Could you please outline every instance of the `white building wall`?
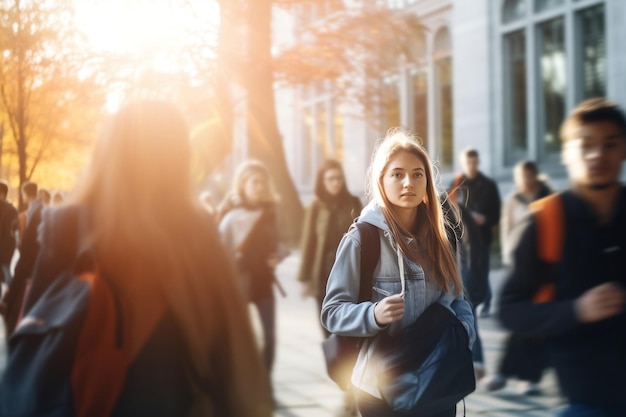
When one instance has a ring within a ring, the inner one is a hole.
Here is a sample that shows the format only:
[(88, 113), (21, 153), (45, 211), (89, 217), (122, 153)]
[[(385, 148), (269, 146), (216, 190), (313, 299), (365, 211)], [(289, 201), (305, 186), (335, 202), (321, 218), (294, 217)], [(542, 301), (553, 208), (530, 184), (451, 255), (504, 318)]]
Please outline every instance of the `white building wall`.
[(451, 25), (453, 58), (454, 146), (454, 154), (455, 168), (459, 170), (459, 155), (462, 150), (471, 146), (478, 150), (481, 163), (480, 167), (481, 171), (488, 175), (493, 175), (495, 163), (494, 159), (495, 155), (492, 140), (492, 117), (491, 94), (492, 72), (490, 54), (490, 24), (488, 7), (492, 0), (454, 0)]

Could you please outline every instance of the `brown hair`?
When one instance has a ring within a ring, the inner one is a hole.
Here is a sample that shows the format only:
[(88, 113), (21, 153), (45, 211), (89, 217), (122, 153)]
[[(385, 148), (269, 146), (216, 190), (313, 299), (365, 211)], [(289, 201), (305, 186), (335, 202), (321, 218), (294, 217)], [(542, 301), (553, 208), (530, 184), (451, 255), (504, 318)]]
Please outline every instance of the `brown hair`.
[(622, 110), (617, 103), (603, 98), (590, 98), (580, 103), (574, 108), (563, 122), (561, 126), (560, 133), (561, 140), (564, 142), (575, 138), (572, 137), (577, 127), (583, 124), (604, 121), (608, 121), (613, 123), (619, 127), (625, 139), (626, 137), (626, 118)]
[[(96, 144), (92, 161), (84, 180), (72, 197), (72, 202), (89, 206), (93, 221), (92, 235), (88, 238), (94, 243), (101, 269), (123, 289), (131, 284), (136, 288), (154, 289), (174, 316), (184, 336), (190, 355), (191, 371), (215, 391), (206, 393), (215, 415), (271, 416), (267, 377), (259, 356), (253, 353), (254, 339), (246, 306), (236, 287), (234, 273), (220, 244), (218, 235), (192, 192), (190, 164), (191, 153), (186, 125), (178, 110), (169, 103), (157, 101), (136, 101), (127, 105), (113, 118), (109, 128)], [(141, 299), (137, 296), (131, 304), (131, 314), (142, 315)], [(144, 301), (149, 302), (150, 295), (144, 294)], [(250, 403), (240, 398), (250, 398)]]
[[(443, 213), (442, 207), (435, 184), (434, 169), (426, 151), (416, 137), (407, 132), (400, 130), (394, 130), (389, 132), (387, 136), (379, 142), (373, 154), (368, 174), (368, 194), (380, 207), (393, 236), (394, 240), (408, 258), (421, 264), (427, 271), (431, 272), (432, 278), (444, 292), (449, 293), (461, 294), (463, 290), (455, 255), (449, 242), (446, 227), (447, 220)], [(383, 189), (383, 176), (391, 159), (400, 152), (405, 152), (415, 155), (424, 163), (427, 181), (426, 194), (424, 201), (418, 205), (416, 222), (417, 236), (402, 227)], [(412, 248), (402, 236), (413, 236), (419, 244)], [(423, 254), (418, 261), (418, 251)]]

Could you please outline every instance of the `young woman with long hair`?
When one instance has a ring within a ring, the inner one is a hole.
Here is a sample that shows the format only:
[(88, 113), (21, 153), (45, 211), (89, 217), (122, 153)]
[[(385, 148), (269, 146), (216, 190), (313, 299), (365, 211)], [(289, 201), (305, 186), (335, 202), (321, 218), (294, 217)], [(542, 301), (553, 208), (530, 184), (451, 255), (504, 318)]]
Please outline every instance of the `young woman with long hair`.
[[(26, 309), (36, 301), (62, 270), (71, 267), (79, 247), (92, 247), (99, 269), (127, 305), (128, 314), (124, 321), (130, 344), (130, 360), (125, 384), (112, 414), (116, 416), (270, 416), (272, 407), (265, 370), (254, 346), (254, 339), (246, 305), (235, 284), (234, 271), (220, 242), (216, 228), (205, 210), (199, 205), (192, 189), (190, 166), (191, 151), (185, 121), (176, 108), (167, 102), (142, 100), (129, 103), (117, 113), (96, 145), (84, 179), (64, 206), (45, 210), (41, 238), (42, 244)], [(89, 218), (86, 234), (82, 224), (85, 218)]]
[[(358, 217), (362, 208), (362, 204), (358, 197), (351, 195), (347, 187), (343, 168), (340, 162), (336, 160), (328, 159), (320, 167), (316, 177), (315, 188), (315, 197), (307, 209), (301, 239), (301, 261), (299, 269), (298, 279), (303, 285), (303, 295), (316, 297), (320, 310), (325, 293), (329, 274), (335, 259), (336, 250), (341, 239), (356, 217)], [(323, 327), (325, 338), (330, 334)]]
[(262, 162), (255, 160), (248, 160), (239, 165), (230, 191), (218, 209), (219, 229), (224, 246), (234, 260), (241, 290), (247, 300), (255, 306), (259, 314), (263, 333), (263, 356), (268, 375), (272, 370), (274, 361), (276, 341), (275, 302), (273, 287), (276, 279), (275, 269), (281, 259), (276, 212), (277, 196), (267, 168)]
[[(362, 417), (408, 415), (395, 412), (383, 399), (379, 387), (381, 352), (381, 332), (386, 329), (390, 333), (397, 333), (414, 322), (430, 305), (437, 302), (451, 309), (467, 330), (470, 342), (474, 340), (474, 322), (469, 303), (463, 298), (463, 290), (453, 246), (449, 241), (446, 221), (435, 182), (433, 167), (427, 153), (414, 137), (404, 131), (393, 131), (378, 144), (369, 167), (369, 194), (372, 200), (363, 210), (358, 221), (372, 224), (379, 229), (380, 257), (372, 279), (371, 301), (358, 303), (360, 280), (360, 237), (357, 229), (353, 228), (345, 235), (339, 246), (335, 263), (331, 271), (321, 317), (323, 325), (332, 333), (349, 336), (359, 336), (364, 338), (351, 378), (354, 387), (357, 405)], [(437, 416), (454, 416), (456, 411), (452, 408)]]

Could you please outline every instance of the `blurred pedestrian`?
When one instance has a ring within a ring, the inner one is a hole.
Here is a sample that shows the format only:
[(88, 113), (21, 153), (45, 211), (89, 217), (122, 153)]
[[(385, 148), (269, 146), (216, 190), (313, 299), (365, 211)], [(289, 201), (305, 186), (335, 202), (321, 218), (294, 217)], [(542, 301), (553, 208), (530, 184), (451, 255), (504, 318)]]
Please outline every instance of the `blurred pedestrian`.
[(249, 160), (241, 164), (238, 168), (230, 191), (218, 209), (218, 222), (223, 244), (234, 260), (239, 279), (240, 289), (247, 300), (255, 306), (260, 318), (263, 334), (263, 356), (268, 375), (272, 372), (275, 354), (276, 340), (275, 300), (273, 286), (276, 281), (275, 268), (281, 260), (276, 209), (278, 199), (268, 169), (261, 161)]
[[(141, 100), (129, 103), (119, 111), (95, 148), (89, 171), (65, 206), (45, 210), (41, 238), (42, 246), (25, 311), (35, 303), (62, 271), (73, 266), (79, 248), (92, 247), (100, 270), (111, 283), (128, 313), (121, 323), (129, 336), (130, 350), (125, 382), (114, 408), (113, 416), (271, 416), (271, 406), (266, 374), (254, 344), (254, 338), (246, 306), (236, 287), (232, 268), (220, 243), (218, 232), (192, 192), (188, 132), (183, 117), (174, 106), (166, 102)], [(89, 219), (88, 233), (79, 233), (83, 219)], [(167, 190), (168, 198), (163, 198), (163, 190)]]
[(62, 191), (56, 191), (53, 195), (52, 201), (52, 205), (55, 206), (61, 205), (64, 201), (64, 195)]
[(40, 188), (38, 192), (38, 199), (40, 200), (44, 207), (48, 207), (50, 205), (52, 198), (50, 191), (46, 189), (42, 188)]
[(478, 227), (483, 241), (482, 265), (484, 278), (487, 282), (487, 293), (480, 313), (482, 317), (488, 317), (490, 310), (492, 293), (489, 283), (490, 257), (490, 250), (493, 237), (493, 228), (498, 225), (500, 219), (501, 203), (498, 188), (494, 181), (479, 170), (480, 160), (478, 150), (469, 147), (461, 154), (461, 162), (462, 172), (456, 175), (451, 188), (452, 198), (467, 208)]
[[(314, 296), (319, 306), (318, 317), (321, 312), (321, 308), (325, 293), (329, 274), (335, 259), (337, 247), (343, 235), (362, 209), (362, 204), (358, 197), (351, 195), (347, 187), (343, 168), (340, 162), (329, 158), (318, 169), (314, 190), (315, 198), (307, 209), (305, 215), (304, 225), (301, 238), (301, 261), (299, 269), (298, 280), (303, 284), (302, 296)], [(355, 412), (353, 394), (347, 389), (345, 396), (344, 407), (349, 414)], [(328, 338), (329, 332), (321, 325), (324, 338)]]
[[(479, 170), (480, 159), (478, 151), (473, 148), (467, 148), (461, 155), (461, 162), (462, 172), (456, 175), (449, 191), (450, 198), (458, 204), (464, 206), (468, 211), (477, 227), (482, 243), (479, 250), (479, 245), (474, 244), (474, 255), (481, 257), (474, 265), (472, 272), (474, 277), (473, 281), (486, 283), (480, 316), (489, 317), (492, 293), (489, 281), (490, 261), (490, 253), (493, 235), (493, 229), (498, 223), (500, 218), (501, 204), (499, 192), (496, 183)], [(477, 379), (481, 379), (485, 374), (484, 363), (479, 362), (482, 356), (479, 351), (483, 348), (480, 343), (474, 348), (475, 360), (474, 366)], [(479, 305), (473, 305), (474, 311)], [(475, 252), (481, 250), (480, 255)]]
[[(380, 389), (380, 370), (384, 360), (381, 355), (383, 330), (395, 335), (413, 323), (431, 304), (440, 303), (453, 311), (469, 333), (470, 344), (474, 338), (474, 320), (469, 303), (463, 297), (463, 288), (455, 256), (449, 241), (444, 216), (436, 188), (433, 168), (427, 153), (415, 138), (404, 132), (398, 131), (389, 134), (376, 149), (369, 170), (369, 187), (372, 200), (363, 210), (357, 222), (371, 223), (379, 229), (380, 257), (372, 278), (371, 300), (359, 303), (360, 281), (361, 236), (356, 228), (351, 228), (341, 241), (337, 253), (337, 258), (331, 271), (321, 316), (322, 324), (331, 332), (341, 335), (360, 336), (363, 340), (351, 379), (355, 391), (357, 407), (363, 417), (410, 415), (394, 411), (383, 398)], [(456, 407), (452, 406), (436, 416), (454, 416)]]
[[(626, 275), (626, 188), (619, 181), (623, 162), (626, 158), (626, 116), (615, 103), (600, 98), (583, 101), (566, 118), (561, 128), (562, 158), (569, 174), (570, 188), (553, 197), (547, 197), (552, 204), (559, 203), (562, 213), (555, 212), (550, 220), (539, 216), (540, 212), (527, 217), (515, 232), (515, 244), (511, 259), (511, 268), (500, 299), (500, 318), (506, 327), (522, 335), (547, 338), (550, 364), (555, 367), (560, 386), (569, 403), (562, 416), (622, 417), (626, 408)], [(552, 263), (541, 259), (538, 248), (545, 246), (547, 241), (561, 242), (558, 255)], [(543, 236), (546, 230), (559, 231), (553, 224), (562, 224), (562, 236)], [(553, 291), (544, 291), (541, 301), (535, 296), (547, 287)]]
[[(513, 332), (508, 336), (503, 355), (498, 366), (498, 370), (495, 374), (485, 377), (480, 384), (488, 391), (499, 390), (505, 386), (509, 377), (517, 377), (521, 382), (520, 389), (521, 393), (531, 395), (540, 393), (538, 384), (546, 365), (546, 351), (544, 341), (536, 338), (527, 338)], [(515, 189), (504, 201), (500, 224), (502, 257), (504, 265), (510, 265), (511, 251), (511, 236), (514, 229), (530, 211), (529, 204), (552, 193), (551, 187), (541, 178), (536, 164), (532, 161), (520, 161), (514, 168), (513, 173)]]
[[(307, 209), (301, 239), (301, 261), (299, 270), (298, 279), (303, 285), (303, 295), (315, 297), (321, 310), (321, 306), (325, 295), (328, 276), (333, 265), (338, 244), (345, 233), (356, 217), (360, 214), (362, 207), (361, 200), (349, 192), (345, 180), (344, 172), (340, 162), (333, 160), (326, 160), (318, 170), (315, 185), (315, 198)], [(328, 331), (322, 327), (325, 338), (329, 336)]]
[(5, 329), (8, 336), (12, 333), (23, 311), (24, 298), (29, 289), (33, 270), (39, 251), (40, 245), (37, 235), (42, 216), (44, 205), (38, 197), (38, 186), (35, 182), (29, 181), (25, 181), (22, 185), (21, 189), (23, 200), (28, 208), (18, 215), (18, 221), (20, 225), (19, 252), (19, 257), (15, 267), (14, 277), (4, 298), (4, 302), (6, 306), (6, 312), (4, 316), (5, 322)]
[(18, 214), (16, 209), (11, 202), (7, 199), (9, 188), (8, 184), (5, 180), (0, 180), (0, 262), (2, 269), (3, 278), (0, 284), (0, 297), (2, 294), (2, 282), (8, 287), (11, 283), (12, 277), (10, 266), (16, 247), (16, 229)]

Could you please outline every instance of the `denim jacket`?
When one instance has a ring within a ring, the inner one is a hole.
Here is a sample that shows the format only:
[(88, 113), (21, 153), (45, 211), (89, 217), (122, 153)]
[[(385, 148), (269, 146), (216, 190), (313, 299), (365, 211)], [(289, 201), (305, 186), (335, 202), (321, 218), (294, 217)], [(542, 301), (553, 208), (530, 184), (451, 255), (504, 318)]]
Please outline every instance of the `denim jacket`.
[(430, 304), (438, 302), (453, 311), (462, 323), (467, 326), (471, 346), (475, 339), (474, 319), (470, 305), (463, 297), (443, 293), (437, 286), (435, 282), (427, 277), (422, 267), (407, 258), (403, 258), (406, 284), (405, 295), (405, 312), (402, 320), (385, 326), (378, 326), (374, 316), (375, 304), (387, 296), (401, 293), (400, 271), (396, 249), (390, 230), (379, 207), (372, 202), (364, 208), (358, 221), (370, 223), (380, 229), (380, 259), (373, 273), (371, 301), (359, 303), (361, 241), (358, 231), (353, 227), (344, 236), (338, 247), (336, 260), (330, 273), (321, 314), (322, 324), (332, 333), (348, 336), (364, 337), (363, 343), (350, 380), (354, 386), (377, 398), (382, 398), (378, 388), (378, 373), (380, 357), (377, 352), (380, 347), (378, 333), (386, 329), (392, 334), (397, 333), (415, 321)]

